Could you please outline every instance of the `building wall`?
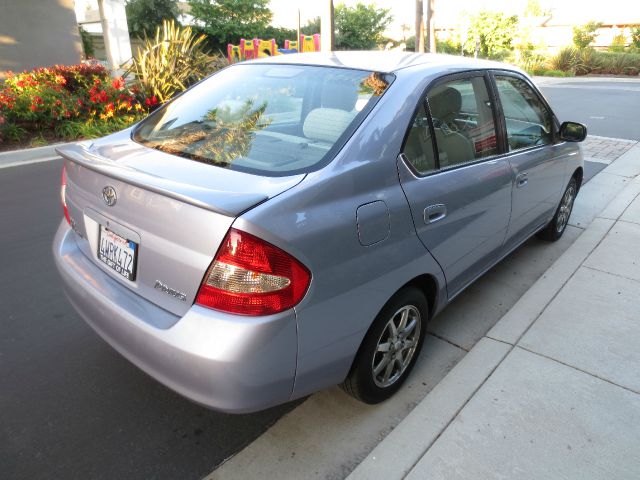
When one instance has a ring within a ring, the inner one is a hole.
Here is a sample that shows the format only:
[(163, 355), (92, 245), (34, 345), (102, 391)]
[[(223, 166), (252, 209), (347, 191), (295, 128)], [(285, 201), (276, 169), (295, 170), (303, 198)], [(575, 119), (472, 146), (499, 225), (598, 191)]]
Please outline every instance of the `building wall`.
[(31, 68), (56, 64), (72, 64), (80, 62), (82, 49), (74, 9), (74, 0), (0, 0), (0, 79), (6, 77), (6, 71), (20, 71)]
[[(573, 45), (573, 27), (566, 25), (554, 25), (552, 26), (544, 26), (534, 27), (531, 32), (531, 38), (534, 44), (540, 44), (553, 49), (558, 49), (564, 47)], [(597, 35), (592, 45), (593, 47), (603, 49), (609, 47), (613, 41), (615, 36), (621, 34), (625, 36), (627, 45), (631, 44), (631, 28), (623, 26), (603, 26), (597, 30)]]
[[(104, 38), (101, 33), (97, 34), (91, 34), (91, 37), (94, 49), (94, 57), (95, 59), (105, 63), (105, 67), (107, 60), (107, 55), (105, 45)], [(139, 50), (143, 48), (143, 40), (135, 37), (130, 37), (131, 48), (132, 52), (132, 58), (135, 58), (137, 55)]]

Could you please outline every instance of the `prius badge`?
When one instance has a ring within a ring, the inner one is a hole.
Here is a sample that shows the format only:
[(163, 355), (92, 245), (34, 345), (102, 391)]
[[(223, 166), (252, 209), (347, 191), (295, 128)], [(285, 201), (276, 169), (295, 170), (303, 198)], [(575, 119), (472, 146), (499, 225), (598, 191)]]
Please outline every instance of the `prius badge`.
[(115, 189), (111, 186), (105, 186), (102, 190), (102, 196), (104, 203), (108, 206), (114, 206), (117, 200), (117, 195)]

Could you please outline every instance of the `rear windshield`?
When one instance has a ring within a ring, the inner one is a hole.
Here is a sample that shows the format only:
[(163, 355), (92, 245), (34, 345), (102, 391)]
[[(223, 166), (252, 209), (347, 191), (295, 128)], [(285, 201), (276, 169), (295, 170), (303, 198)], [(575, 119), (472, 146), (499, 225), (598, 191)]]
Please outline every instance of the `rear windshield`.
[(142, 121), (133, 133), (134, 140), (149, 147), (220, 167), (264, 175), (286, 175), (311, 171), (330, 160), (388, 87), (393, 76), (369, 71), (314, 66), (239, 64), (223, 70), (189, 90)]

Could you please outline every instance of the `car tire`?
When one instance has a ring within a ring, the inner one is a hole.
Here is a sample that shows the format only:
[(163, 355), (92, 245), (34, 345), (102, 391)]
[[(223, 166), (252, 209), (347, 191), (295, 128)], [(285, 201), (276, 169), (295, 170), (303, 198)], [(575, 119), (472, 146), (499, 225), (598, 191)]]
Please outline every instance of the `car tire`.
[(423, 293), (417, 287), (405, 287), (394, 295), (380, 311), (366, 335), (360, 347), (348, 376), (341, 386), (344, 391), (358, 400), (368, 404), (377, 404), (391, 397), (403, 384), (413, 367), (418, 357), (424, 341), (429, 314), (428, 303)]
[(569, 220), (577, 193), (577, 183), (575, 177), (573, 177), (564, 192), (559, 205), (552, 220), (537, 234), (538, 238), (551, 242), (556, 241), (561, 238), (565, 230)]

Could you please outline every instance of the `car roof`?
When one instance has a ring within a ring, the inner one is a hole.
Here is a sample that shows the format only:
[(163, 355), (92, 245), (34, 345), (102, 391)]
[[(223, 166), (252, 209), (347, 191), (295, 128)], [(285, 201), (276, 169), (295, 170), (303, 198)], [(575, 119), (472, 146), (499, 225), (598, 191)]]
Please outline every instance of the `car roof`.
[(316, 52), (293, 54), (285, 54), (251, 60), (250, 63), (306, 65), (336, 67), (356, 69), (389, 73), (393, 73), (406, 68), (421, 66), (429, 70), (437, 70), (445, 68), (466, 69), (506, 69), (516, 71), (520, 70), (507, 64), (491, 61), (459, 56), (439, 54), (406, 52), (402, 51), (336, 51), (332, 52)]

